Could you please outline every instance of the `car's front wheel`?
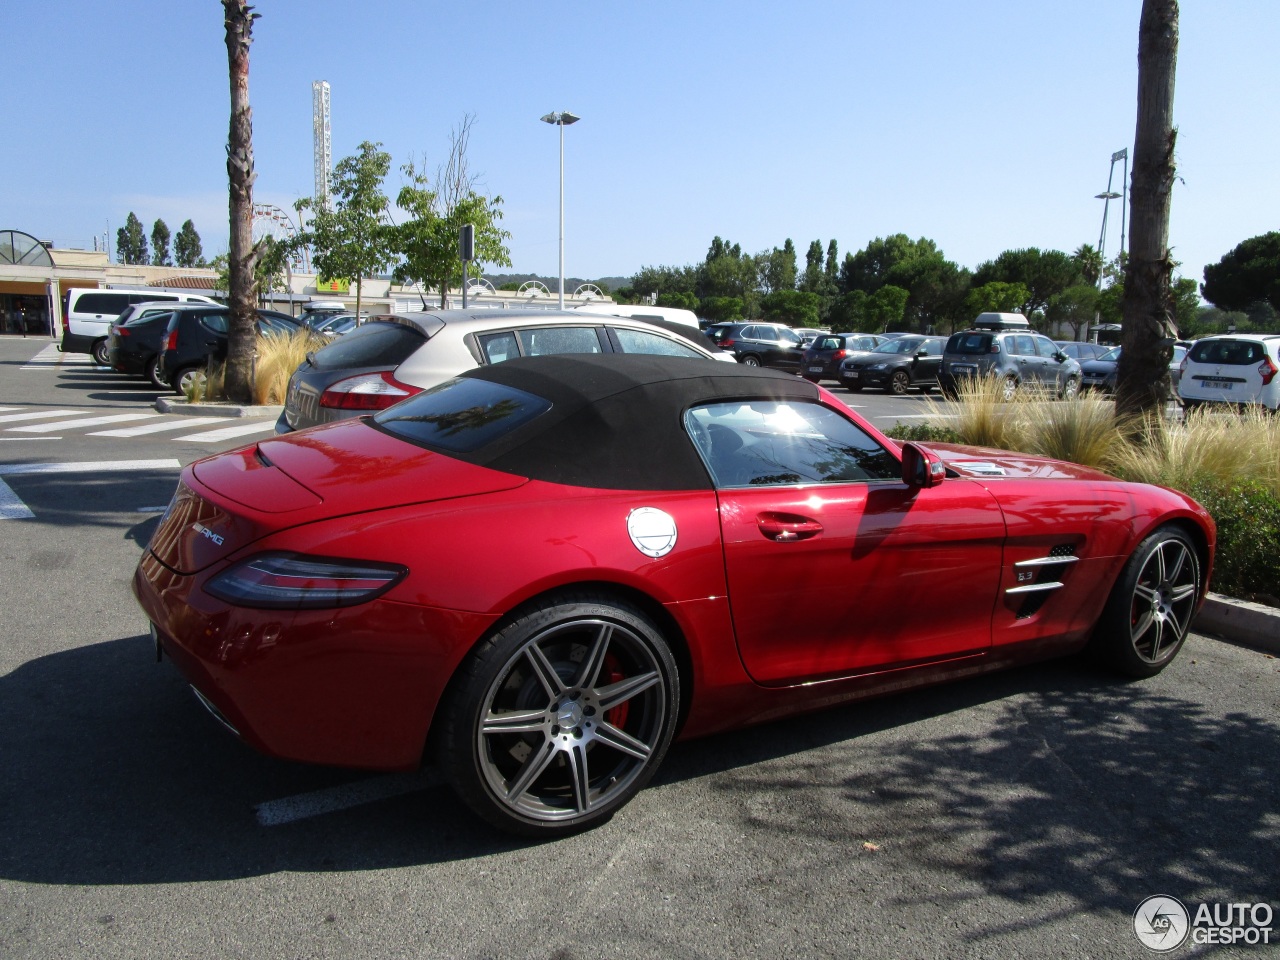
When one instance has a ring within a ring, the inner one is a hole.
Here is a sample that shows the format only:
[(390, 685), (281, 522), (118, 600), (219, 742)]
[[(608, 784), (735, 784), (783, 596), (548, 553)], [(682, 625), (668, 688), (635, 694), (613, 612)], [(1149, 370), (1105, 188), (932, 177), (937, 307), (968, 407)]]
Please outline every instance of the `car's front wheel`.
[(481, 644), (462, 666), (437, 714), (440, 769), (466, 804), (498, 828), (528, 836), (548, 837), (575, 832), (604, 822), (642, 788), (660, 764), (673, 736), (679, 704), (679, 677), (674, 658), (659, 629), (644, 613), (624, 602), (590, 594), (546, 602), (518, 616)]
[(1065, 382), (1060, 393), (1060, 397), (1065, 400), (1072, 400), (1076, 398), (1079, 393), (1080, 387), (1080, 380), (1076, 377), (1068, 377)]
[(1176, 526), (1165, 525), (1144, 539), (1130, 557), (1116, 582), (1096, 628), (1092, 643), (1094, 653), (1117, 671), (1131, 677), (1144, 678), (1156, 675), (1173, 660), (1185, 639), (1202, 587), (1200, 560), (1195, 546), (1185, 531)]
[(904, 395), (908, 393), (910, 386), (910, 377), (906, 371), (898, 370), (891, 375), (889, 383), (889, 391), (896, 395)]

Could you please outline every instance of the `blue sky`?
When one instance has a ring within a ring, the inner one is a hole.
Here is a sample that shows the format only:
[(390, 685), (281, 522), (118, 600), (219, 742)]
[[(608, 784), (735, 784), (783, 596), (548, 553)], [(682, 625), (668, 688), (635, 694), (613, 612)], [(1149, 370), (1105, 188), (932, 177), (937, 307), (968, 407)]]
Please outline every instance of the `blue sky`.
[[(891, 232), (933, 238), (951, 259), (970, 268), (1010, 247), (1067, 249), (1098, 240), (1110, 155), (1134, 139), (1139, 0), (977, 0), (725, 2), (484, 2), (260, 0), (251, 62), (258, 200), (285, 206), (313, 192), (311, 81), (330, 81), (334, 159), (353, 153), (361, 140), (380, 140), (394, 158), (387, 193), (400, 186), (399, 166), (413, 155), (434, 171), (461, 116), (475, 114), (469, 161), (490, 192), (503, 196), (514, 271), (555, 275), (557, 268), (558, 132), (537, 118), (552, 110), (570, 110), (584, 119), (566, 131), (566, 273), (582, 278), (631, 274), (643, 265), (697, 262), (717, 234), (754, 253), (793, 239), (802, 257), (812, 239), (837, 240), (842, 255)], [(210, 255), (225, 249), (228, 82), (220, 3), (215, 0), (61, 0), (10, 8), (2, 114), (10, 134), (0, 162), (0, 228), (19, 228), (64, 245), (87, 246), (110, 225), (111, 238), (132, 209), (148, 227), (159, 216), (173, 229), (192, 217)], [(1280, 9), (1274, 0), (1184, 0), (1175, 108), (1180, 179), (1174, 190), (1171, 241), (1183, 275), (1195, 277), (1243, 239), (1280, 227), (1280, 126), (1275, 115), (1280, 98)], [(1119, 207), (1112, 203), (1108, 251), (1119, 248)]]

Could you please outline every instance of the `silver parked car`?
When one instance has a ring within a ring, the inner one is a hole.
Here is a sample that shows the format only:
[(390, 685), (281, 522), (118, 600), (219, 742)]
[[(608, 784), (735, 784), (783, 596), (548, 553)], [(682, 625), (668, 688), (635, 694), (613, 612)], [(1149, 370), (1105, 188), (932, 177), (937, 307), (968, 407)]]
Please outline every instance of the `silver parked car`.
[(734, 361), (696, 328), (665, 320), (642, 320), (577, 312), (482, 310), (416, 312), (374, 316), (310, 355), (291, 377), (277, 431), (283, 433), (383, 409), (472, 368), (517, 357), (556, 354), (634, 353)]

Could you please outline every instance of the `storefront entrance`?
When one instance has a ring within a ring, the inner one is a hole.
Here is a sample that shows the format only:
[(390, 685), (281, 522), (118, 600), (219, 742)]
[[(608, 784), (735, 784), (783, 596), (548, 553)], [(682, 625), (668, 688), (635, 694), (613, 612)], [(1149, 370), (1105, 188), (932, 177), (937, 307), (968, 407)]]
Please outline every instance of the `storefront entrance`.
[(52, 336), (48, 299), (46, 295), (0, 292), (0, 334), (22, 336)]

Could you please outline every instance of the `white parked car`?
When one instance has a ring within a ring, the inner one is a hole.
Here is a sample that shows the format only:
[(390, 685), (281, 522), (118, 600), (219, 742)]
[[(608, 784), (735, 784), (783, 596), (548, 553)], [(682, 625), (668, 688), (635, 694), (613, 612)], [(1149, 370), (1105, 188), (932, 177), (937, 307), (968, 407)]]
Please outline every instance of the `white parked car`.
[(1193, 345), (1182, 362), (1178, 393), (1188, 409), (1203, 403), (1260, 404), (1273, 412), (1280, 408), (1280, 334), (1233, 334), (1203, 338)]

